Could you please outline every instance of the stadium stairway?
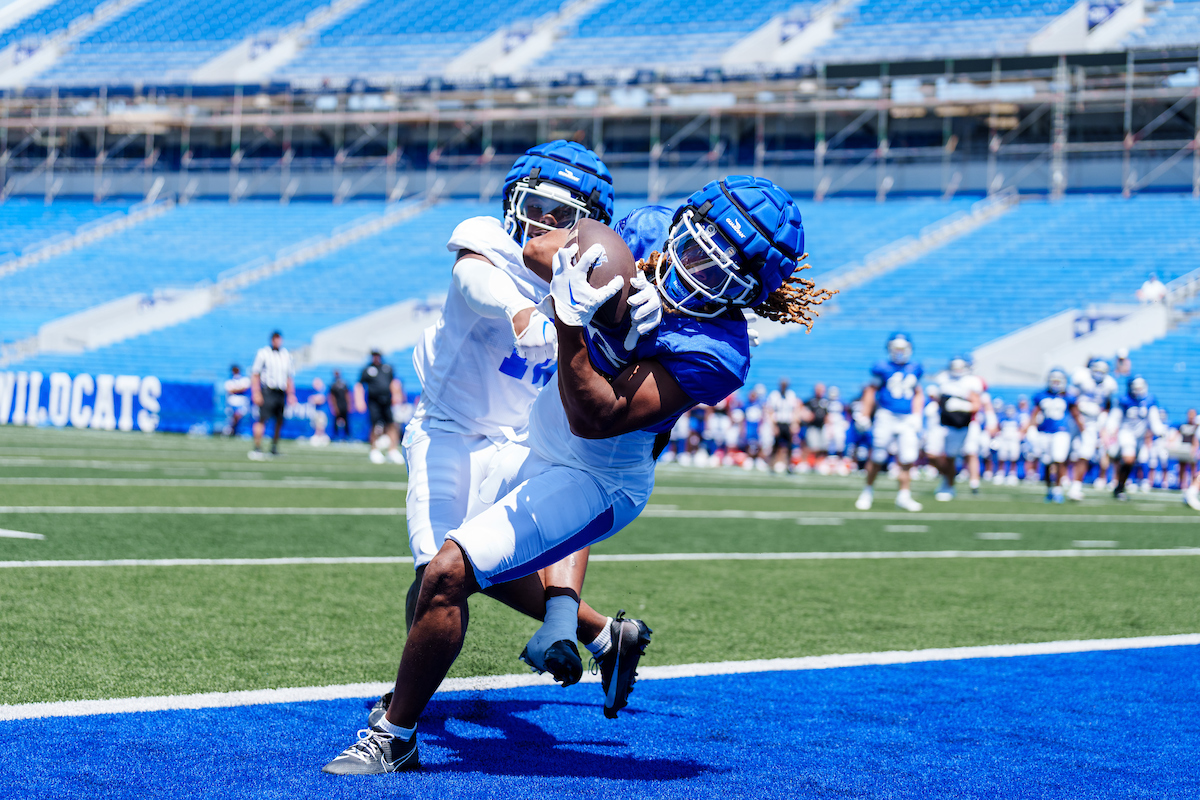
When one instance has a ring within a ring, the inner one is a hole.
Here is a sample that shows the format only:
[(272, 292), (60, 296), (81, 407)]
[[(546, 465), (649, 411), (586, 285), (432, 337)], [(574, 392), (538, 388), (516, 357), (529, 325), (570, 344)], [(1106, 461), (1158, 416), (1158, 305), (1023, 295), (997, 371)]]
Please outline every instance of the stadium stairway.
[[(771, 384), (786, 376), (803, 393), (817, 381), (840, 386), (845, 397), (853, 397), (867, 380), (869, 367), (884, 357), (884, 342), (891, 331), (906, 331), (914, 338), (915, 356), (931, 375), (942, 369), (952, 355), (966, 352), (1009, 332), (1065, 310), (1106, 302), (1129, 302), (1151, 271), (1167, 281), (1190, 270), (1200, 259), (1200, 205), (1188, 195), (1148, 195), (1129, 200), (1106, 196), (1069, 197), (1057, 203), (1027, 202), (985, 226), (879, 278), (840, 294), (823, 311), (810, 336), (794, 334), (765, 343), (754, 353), (750, 381)], [(1144, 248), (1146, 240), (1156, 243), (1153, 249)]]

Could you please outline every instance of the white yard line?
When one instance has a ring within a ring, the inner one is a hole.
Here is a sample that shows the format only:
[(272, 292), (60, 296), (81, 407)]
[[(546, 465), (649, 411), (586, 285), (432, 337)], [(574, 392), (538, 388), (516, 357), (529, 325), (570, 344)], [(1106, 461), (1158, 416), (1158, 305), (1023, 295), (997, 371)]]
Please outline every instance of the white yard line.
[(406, 512), (404, 507), (373, 508), (303, 507), (222, 507), (130, 506), (0, 506), (0, 514), (90, 515), (95, 514), (156, 515), (257, 515), (272, 516), (281, 515), (302, 516), (307, 515), (330, 516), (404, 516)]
[[(1080, 640), (868, 653), (840, 654), (805, 657), (705, 663), (639, 668), (638, 680), (656, 680), (770, 672), (779, 672), (994, 658), (1001, 658), (1200, 645), (1200, 633), (1115, 639)], [(186, 710), (334, 700), (375, 697), (392, 688), (392, 684), (380, 682), (329, 686), (206, 693), (202, 694), (38, 703), (0, 706), (0, 721), (40, 718), (173, 710)], [(518, 674), (469, 678), (454, 678), (443, 681), (438, 693), (499, 690), (541, 685), (554, 685), (549, 675)], [(600, 680), (598, 675), (584, 675), (583, 682), (594, 683)]]
[[(1165, 549), (977, 550), (805, 552), (594, 554), (589, 560), (597, 563), (616, 562), (758, 561), (889, 560), (954, 559), (1118, 557), (1200, 556), (1200, 548), (1181, 547)], [(70, 560), (38, 560), (0, 561), (0, 568), (106, 567), (239, 566), (303, 565), (308, 564), (411, 564), (411, 557), (280, 557), (276, 558), (233, 558), (215, 559), (193, 558), (158, 559)]]
[(407, 483), (395, 481), (364, 481), (291, 478), (286, 477), (277, 480), (257, 479), (217, 478), (213, 479), (103, 478), (17, 477), (0, 477), (0, 485), (71, 486), (143, 487), (224, 488), (332, 489), (407, 490)]
[(1171, 523), (1200, 525), (1200, 515), (1192, 514), (1168, 515), (1049, 514), (1042, 513), (1024, 514), (1015, 512), (1001, 513), (953, 513), (826, 511), (757, 511), (736, 509), (683, 510), (649, 504), (642, 512), (641, 517), (700, 519), (720, 518), (725, 519), (796, 520), (811, 517), (886, 521), (899, 520), (944, 522), (963, 521), (986, 522), (1046, 522), (1099, 524), (1124, 523)]
[(0, 538), (28, 539), (37, 540), (44, 540), (45, 536), (41, 534), (9, 530), (4, 529), (0, 529)]

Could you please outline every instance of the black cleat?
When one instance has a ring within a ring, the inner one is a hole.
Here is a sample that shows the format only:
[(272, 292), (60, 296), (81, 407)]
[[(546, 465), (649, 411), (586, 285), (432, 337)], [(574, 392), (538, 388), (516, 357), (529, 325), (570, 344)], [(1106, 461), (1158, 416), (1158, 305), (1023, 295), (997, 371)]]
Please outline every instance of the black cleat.
[(626, 708), (628, 696), (632, 693), (637, 674), (636, 670), (646, 646), (650, 643), (652, 630), (641, 620), (625, 619), (623, 608), (610, 624), (611, 647), (602, 657), (592, 660), (592, 671), (599, 670), (605, 695), (604, 715), (612, 720), (622, 708)]
[(1129, 501), (1128, 495), (1125, 491), (1119, 490), (1114, 490), (1114, 499), (1118, 501), (1125, 502)]
[(549, 671), (555, 681), (565, 687), (575, 684), (582, 678), (583, 666), (576, 644), (566, 640), (560, 640), (550, 645), (542, 656), (542, 664), (536, 663), (527, 646), (518, 657), (539, 674)]
[(385, 694), (371, 707), (368, 718), (368, 727), (375, 727), (385, 715), (392, 699), (393, 693), (390, 691)]
[(400, 739), (377, 727), (358, 731), (359, 740), (322, 768), (323, 772), (338, 775), (362, 775), (414, 770), (420, 768), (416, 733), (407, 741)]

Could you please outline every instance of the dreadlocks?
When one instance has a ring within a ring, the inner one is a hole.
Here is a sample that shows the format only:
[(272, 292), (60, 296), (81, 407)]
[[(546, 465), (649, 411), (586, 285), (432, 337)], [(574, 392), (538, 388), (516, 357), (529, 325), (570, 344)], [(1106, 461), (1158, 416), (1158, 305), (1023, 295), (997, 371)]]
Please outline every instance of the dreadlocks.
[[(806, 264), (801, 264), (792, 276), (786, 279), (780, 287), (769, 295), (761, 304), (751, 309), (759, 316), (776, 322), (802, 324), (809, 333), (818, 313), (816, 307), (836, 294), (836, 290), (817, 289), (814, 281), (798, 276), (799, 271), (811, 268)], [(659, 251), (653, 251), (645, 258), (637, 262), (637, 268), (641, 271), (653, 274), (662, 259), (667, 257)], [(807, 257), (807, 252), (797, 260), (803, 262)]]

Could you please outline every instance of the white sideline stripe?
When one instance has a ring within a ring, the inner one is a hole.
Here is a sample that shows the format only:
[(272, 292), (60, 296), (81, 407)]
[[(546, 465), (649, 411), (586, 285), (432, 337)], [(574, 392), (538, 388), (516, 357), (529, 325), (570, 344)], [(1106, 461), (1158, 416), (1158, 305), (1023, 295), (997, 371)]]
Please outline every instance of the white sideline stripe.
[(320, 479), (285, 478), (277, 480), (255, 479), (179, 479), (91, 478), (19, 477), (0, 477), (0, 485), (84, 486), (135, 487), (232, 488), (314, 489), (360, 489), (407, 490), (407, 482), (371, 481), (343, 481)]
[(405, 516), (405, 507), (378, 508), (296, 507), (187, 507), (165, 506), (0, 506), (0, 514), (49, 514), (53, 515), (106, 514), (149, 515), (272, 515), (369, 516)]
[(1171, 523), (1200, 524), (1200, 515), (1124, 515), (1088, 514), (953, 513), (826, 511), (758, 511), (734, 509), (682, 510), (649, 503), (639, 516), (647, 517), (701, 519), (723, 518), (734, 519), (785, 520), (801, 519), (809, 516), (855, 520), (957, 521), (1000, 522), (1063, 522), (1096, 524), (1117, 523)]
[[(1145, 556), (1200, 556), (1200, 548), (1179, 547), (1167, 549), (1124, 549), (1013, 550), (874, 551), (818, 552), (614, 554), (599, 554), (590, 556), (590, 562), (761, 561), (854, 560), (1009, 558), (1062, 558), (1104, 556), (1128, 557)], [(274, 558), (234, 558), (214, 559), (192, 558), (161, 559), (69, 560), (40, 560), (0, 561), (0, 568), (106, 567), (136, 566), (155, 567), (186, 566), (254, 566), (328, 564), (412, 564), (412, 557), (278, 557)]]
[[(655, 680), (754, 673), (795, 671), (993, 658), (1001, 658), (1196, 645), (1200, 644), (1200, 633), (1115, 639), (1081, 640), (867, 653), (840, 654), (804, 657), (704, 663), (639, 668), (638, 680)], [(375, 697), (391, 689), (394, 684), (381, 682), (314, 687), (257, 690), (149, 697), (0, 705), (0, 721), (55, 717), (211, 708), (220, 708)], [(446, 679), (439, 688), (438, 693), (498, 690), (540, 685), (554, 685), (549, 675), (518, 674)], [(601, 679), (598, 675), (585, 674), (582, 683), (596, 683)]]
[(0, 538), (30, 539), (39, 540), (44, 540), (45, 536), (41, 534), (24, 532), (2, 529), (0, 529)]

